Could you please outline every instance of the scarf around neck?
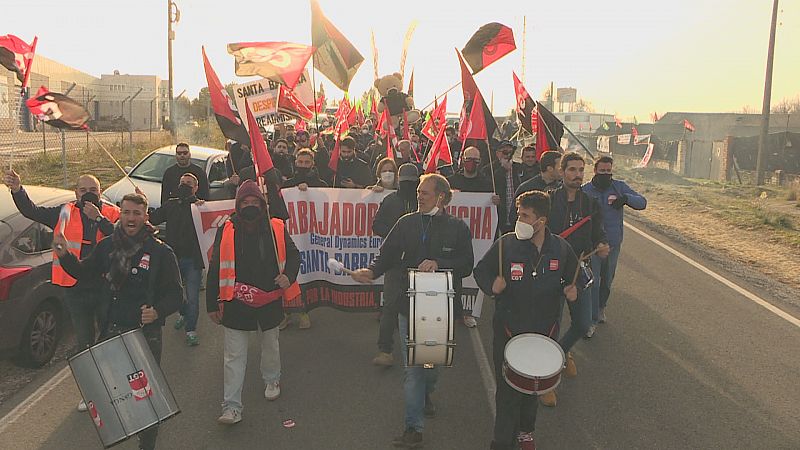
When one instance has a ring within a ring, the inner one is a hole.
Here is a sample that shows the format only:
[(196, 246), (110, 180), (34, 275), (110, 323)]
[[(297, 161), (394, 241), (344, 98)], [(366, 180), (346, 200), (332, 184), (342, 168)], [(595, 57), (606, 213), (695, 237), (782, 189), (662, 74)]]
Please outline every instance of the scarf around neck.
[(122, 286), (130, 270), (131, 258), (139, 252), (142, 248), (145, 240), (154, 235), (155, 229), (151, 224), (145, 223), (144, 227), (134, 236), (128, 236), (121, 225), (123, 221), (119, 221), (115, 227), (112, 236), (113, 249), (110, 254), (110, 268), (105, 278), (111, 283), (113, 290), (119, 290)]

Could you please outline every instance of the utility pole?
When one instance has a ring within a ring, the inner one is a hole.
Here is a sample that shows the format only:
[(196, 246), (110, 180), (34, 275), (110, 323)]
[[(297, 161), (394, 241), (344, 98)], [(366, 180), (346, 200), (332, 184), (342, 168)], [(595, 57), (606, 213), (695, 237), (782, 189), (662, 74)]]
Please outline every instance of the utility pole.
[(167, 0), (168, 24), (168, 86), (169, 108), (170, 108), (169, 115), (171, 130), (171, 134), (174, 140), (176, 136), (176, 131), (177, 131), (174, 120), (174, 109), (173, 86), (172, 42), (174, 39), (174, 32), (172, 28), (172, 23), (178, 23), (180, 19), (180, 12), (175, 3), (171, 0)]
[(773, 5), (772, 17), (769, 42), (763, 100), (761, 126), (756, 165), (756, 185), (761, 185), (765, 182), (763, 173), (764, 167), (764, 161), (767, 144), (767, 140), (769, 128), (771, 92), (776, 28), (778, 8), (778, 0), (774, 0)]

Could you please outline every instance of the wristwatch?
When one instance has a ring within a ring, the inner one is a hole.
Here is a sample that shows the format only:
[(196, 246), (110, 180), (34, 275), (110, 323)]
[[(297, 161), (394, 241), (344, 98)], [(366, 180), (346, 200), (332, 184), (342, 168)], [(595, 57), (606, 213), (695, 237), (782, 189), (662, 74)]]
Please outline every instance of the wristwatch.
[(95, 222), (99, 224), (100, 223), (102, 222), (103, 218), (103, 216), (102, 215), (98, 215), (95, 219)]

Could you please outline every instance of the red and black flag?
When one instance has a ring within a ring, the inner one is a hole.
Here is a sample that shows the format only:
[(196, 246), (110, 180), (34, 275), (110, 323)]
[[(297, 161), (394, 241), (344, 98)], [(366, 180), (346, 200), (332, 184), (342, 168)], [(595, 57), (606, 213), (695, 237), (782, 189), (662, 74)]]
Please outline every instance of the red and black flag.
[(50, 92), (48, 89), (42, 86), (34, 97), (27, 100), (26, 104), (30, 112), (40, 120), (58, 128), (65, 129), (88, 129), (87, 122), (92, 118), (87, 110), (79, 103), (63, 94)]
[(257, 177), (262, 175), (274, 167), (273, 162), (263, 138), (260, 132), (260, 129), (250, 109), (249, 102), (245, 101), (246, 115), (248, 123), (249, 133), (249, 141), (251, 148), (253, 161)]
[(304, 70), (307, 63), (314, 51), (314, 47), (288, 42), (245, 42), (228, 44), (228, 53), (235, 57), (235, 73), (239, 76), (261, 75), (266, 78), (282, 82), (291, 89), (295, 88)]
[[(540, 102), (537, 102), (536, 113), (537, 127), (536, 149), (537, 161), (543, 151), (556, 150), (560, 147), (560, 141), (564, 134), (564, 124)], [(543, 140), (540, 140), (541, 135), (547, 138)]]
[(521, 125), (528, 133), (533, 134), (535, 133), (534, 127), (537, 125), (534, 123), (535, 103), (517, 76), (516, 73), (512, 72), (516, 102), (516, 113)]
[(513, 33), (512, 29), (499, 23), (493, 22), (488, 24), (481, 26), (469, 40), (462, 50), (463, 57), (468, 63), (472, 69), (472, 74), (476, 74), (491, 64), (512, 51), (516, 49)]
[[(473, 102), (478, 96), (478, 88), (473, 77), (457, 49), (456, 50), (460, 63), (462, 79), (462, 90), (464, 101), (462, 107), (459, 131), (459, 139), (464, 143), (466, 126), (464, 126), (469, 118), (469, 114), (473, 107)], [(484, 114), (485, 124), (487, 135), (490, 139), (494, 134), (497, 129), (497, 124), (483, 98), (480, 98)]]
[(314, 56), (314, 67), (324, 74), (332, 83), (345, 92), (349, 90), (349, 84), (358, 69), (365, 59), (347, 39), (324, 15), (317, 0), (311, 0), (312, 32), (312, 44), (316, 49)]
[(16, 36), (10, 35), (0, 36), (0, 64), (10, 71), (15, 73), (17, 78), (21, 82), (23, 90), (27, 86), (32, 63), (38, 38), (34, 37), (32, 44), (28, 44)]
[(683, 123), (684, 129), (690, 131), (690, 132), (694, 132), (695, 130), (695, 128), (693, 124), (686, 119), (684, 119)]
[(247, 130), (244, 125), (234, 103), (231, 100), (225, 88), (221, 83), (215, 72), (210, 64), (203, 46), (202, 53), (205, 73), (207, 81), (212, 109), (213, 109), (217, 122), (224, 136), (240, 143), (246, 143), (250, 141), (250, 137)]

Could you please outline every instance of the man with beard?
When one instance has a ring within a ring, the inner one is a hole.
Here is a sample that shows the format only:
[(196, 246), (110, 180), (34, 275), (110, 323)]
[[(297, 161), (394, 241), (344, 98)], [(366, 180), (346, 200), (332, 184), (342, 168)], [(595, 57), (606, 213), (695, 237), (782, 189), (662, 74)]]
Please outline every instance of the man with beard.
[(199, 339), (196, 330), (199, 312), (199, 298), (204, 261), (193, 221), (191, 204), (203, 205), (203, 200), (197, 199), (198, 181), (196, 177), (190, 173), (185, 173), (180, 180), (180, 184), (176, 190), (176, 196), (171, 198), (165, 203), (150, 212), (150, 223), (157, 226), (162, 223), (166, 223), (166, 232), (165, 241), (175, 253), (184, 287), (186, 300), (180, 307), (180, 314), (174, 325), (175, 330), (184, 329), (186, 334), (186, 343), (190, 346), (199, 346)]
[(593, 269), (595, 277), (595, 282), (592, 287), (592, 314), (593, 324), (587, 336), (594, 334), (596, 324), (605, 323), (606, 319), (605, 311), (614, 277), (623, 239), (623, 207), (626, 205), (635, 210), (642, 210), (646, 208), (647, 202), (646, 198), (632, 189), (624, 181), (613, 179), (613, 159), (609, 156), (601, 156), (596, 161), (594, 167), (594, 176), (591, 181), (583, 186), (583, 192), (595, 199), (598, 203), (602, 212), (603, 224), (611, 249), (607, 258), (593, 258)]
[(205, 170), (196, 165), (191, 163), (191, 155), (189, 145), (185, 143), (179, 143), (176, 147), (176, 163), (166, 169), (162, 178), (161, 191), (161, 199), (160, 204), (164, 204), (171, 197), (176, 196), (176, 190), (180, 182), (180, 178), (186, 173), (191, 173), (198, 179), (199, 183), (198, 191), (196, 195), (198, 199), (208, 200), (210, 193), (209, 182)]
[[(515, 198), (526, 192), (536, 191), (549, 192), (560, 186), (561, 180), (561, 176), (559, 170), (561, 157), (561, 153), (554, 151), (546, 151), (540, 156), (539, 166), (542, 171), (530, 179), (520, 184), (515, 193)], [(517, 218), (516, 214), (516, 210), (512, 210), (510, 219), (515, 222)]]
[[(562, 186), (551, 192), (552, 205), (548, 218), (548, 223), (552, 232), (566, 239), (576, 254), (581, 256), (588, 255), (594, 251), (599, 258), (606, 258), (610, 252), (603, 226), (603, 219), (597, 202), (581, 190), (585, 166), (583, 157), (571, 151), (563, 156), (560, 163), (560, 172), (563, 182)], [(572, 346), (589, 331), (591, 324), (591, 289), (578, 289), (577, 301), (568, 303), (570, 314), (570, 326), (559, 342), (567, 356), (567, 362), (564, 374), (568, 377), (576, 377), (577, 369), (571, 351)], [(555, 406), (556, 402), (555, 390), (541, 397), (542, 402), (547, 406)]]
[[(474, 147), (469, 147), (464, 150), (461, 167), (461, 171), (449, 177), (448, 180), (453, 190), (464, 192), (492, 192), (492, 183), (490, 179), (479, 171), (481, 160), (479, 148)], [(483, 298), (482, 294), (478, 294), (472, 303), (466, 299), (459, 299), (463, 302), (463, 323), (469, 328), (473, 328), (477, 326), (477, 322), (473, 312), (481, 309)], [(496, 194), (492, 194), (492, 202), (496, 205), (500, 205), (500, 197)]]
[(281, 172), (281, 181), (282, 183), (293, 177), (293, 162), (290, 154), (289, 153), (289, 142), (285, 139), (278, 139), (274, 141), (272, 155), (274, 166)]
[(521, 166), (522, 170), (520, 179), (522, 184), (540, 173), (539, 163), (536, 158), (536, 151), (535, 147), (530, 145), (522, 148), (522, 154), (521, 156), (522, 162)]
[[(120, 219), (111, 236), (102, 240), (86, 258), (80, 260), (69, 249), (69, 239), (57, 230), (53, 238), (53, 249), (65, 271), (78, 280), (85, 278), (94, 279), (98, 277), (103, 279), (99, 295), (108, 308), (107, 321), (100, 339), (141, 327), (154, 358), (160, 365), (162, 349), (162, 330), (166, 317), (175, 312), (183, 301), (183, 289), (176, 258), (170, 247), (154, 237), (155, 228), (147, 222), (147, 200), (142, 194), (126, 194), (121, 201)], [(154, 425), (138, 433), (140, 449), (154, 449), (159, 425)]]
[[(452, 199), (452, 192), (446, 178), (437, 174), (426, 174), (421, 177), (417, 192), (418, 208), (416, 212), (402, 216), (383, 241), (379, 254), (368, 267), (356, 270), (350, 275), (354, 280), (363, 283), (368, 283), (396, 267), (404, 273), (410, 268), (423, 272), (432, 272), (443, 269), (451, 269), (454, 288), (457, 293), (461, 292), (462, 280), (471, 273), (474, 259), (470, 230), (465, 222), (448, 214), (445, 209)], [(395, 447), (421, 448), (425, 417), (435, 417), (436, 410), (431, 398), (438, 376), (438, 368), (427, 369), (421, 366), (405, 367), (404, 388), (405, 412), (405, 432), (393, 440)], [(400, 292), (388, 295), (398, 295), (399, 331), (403, 340), (401, 348), (407, 348), (409, 317), (409, 299)], [(459, 306), (457, 301), (454, 305), (454, 313), (458, 313)]]
[[(55, 207), (41, 207), (34, 204), (21, 184), (20, 176), (12, 169), (5, 173), (4, 182), (10, 188), (13, 200), (20, 213), (29, 219), (47, 226), (64, 234), (69, 242), (69, 250), (79, 258), (86, 258), (103, 238), (111, 235), (119, 216), (119, 208), (100, 199), (101, 192), (99, 180), (94, 175), (81, 175), (77, 180), (75, 188), (76, 201)], [(64, 301), (72, 322), (79, 352), (95, 343), (96, 332), (95, 321), (101, 322), (105, 319), (107, 306), (99, 294), (103, 279), (98, 275), (77, 280), (64, 271), (57, 258), (53, 255), (51, 283), (64, 288)], [(86, 404), (82, 400), (77, 407), (79, 411), (87, 411)]]
[(315, 168), (314, 153), (310, 150), (305, 148), (298, 151), (295, 157), (294, 177), (286, 181), (283, 186), (284, 188), (293, 187), (298, 187), (299, 190), (304, 191), (311, 187), (329, 187), (327, 183), (320, 178)]
[(492, 450), (535, 450), (534, 433), (538, 396), (523, 394), (515, 390), (504, 380), (502, 368), (505, 358), (505, 346), (512, 337), (525, 333), (536, 333), (556, 338), (563, 297), (573, 303), (577, 297), (577, 287), (562, 280), (572, 280), (578, 263), (575, 255), (565, 240), (550, 232), (547, 226), (550, 201), (548, 194), (536, 191), (522, 194), (516, 201), (519, 218), (515, 225), (515, 232), (499, 237), (474, 269), (474, 277), (481, 290), (492, 295), (496, 302), (493, 324), (493, 357), (496, 385), (495, 401), (496, 409)]
[(356, 157), (355, 151), (356, 147), (355, 140), (351, 137), (346, 137), (340, 141), (340, 158), (334, 178), (333, 187), (342, 188), (363, 188), (370, 184), (372, 180), (372, 172), (368, 164), (364, 161)]
[(291, 300), (300, 295), (300, 288), (296, 281), (300, 265), (300, 255), (281, 219), (270, 219), (267, 215), (267, 201), (254, 181), (247, 180), (239, 187), (235, 202), (235, 213), (217, 230), (206, 286), (206, 305), (210, 320), (224, 327), (224, 396), (221, 416), (217, 419), (220, 424), (232, 425), (242, 420), (242, 392), (246, 370), (249, 334), (254, 331), (260, 331), (261, 361), (261, 375), (265, 385), (264, 396), (269, 401), (275, 401), (280, 395), (281, 366), (279, 348), (279, 325), (283, 316), (282, 299)]
[[(382, 201), (374, 217), (372, 227), (376, 235), (385, 238), (402, 216), (417, 210), (417, 195), (416, 190), (419, 183), (419, 172), (416, 166), (408, 162), (399, 167), (399, 185), (398, 190), (387, 195)], [(407, 274), (400, 268), (392, 268), (387, 271), (384, 276), (383, 304), (380, 318), (378, 344), (379, 354), (372, 360), (373, 364), (381, 366), (390, 366), (394, 363), (392, 354), (394, 346), (393, 336), (397, 323), (397, 306), (400, 302), (399, 297), (403, 296), (407, 281)]]

